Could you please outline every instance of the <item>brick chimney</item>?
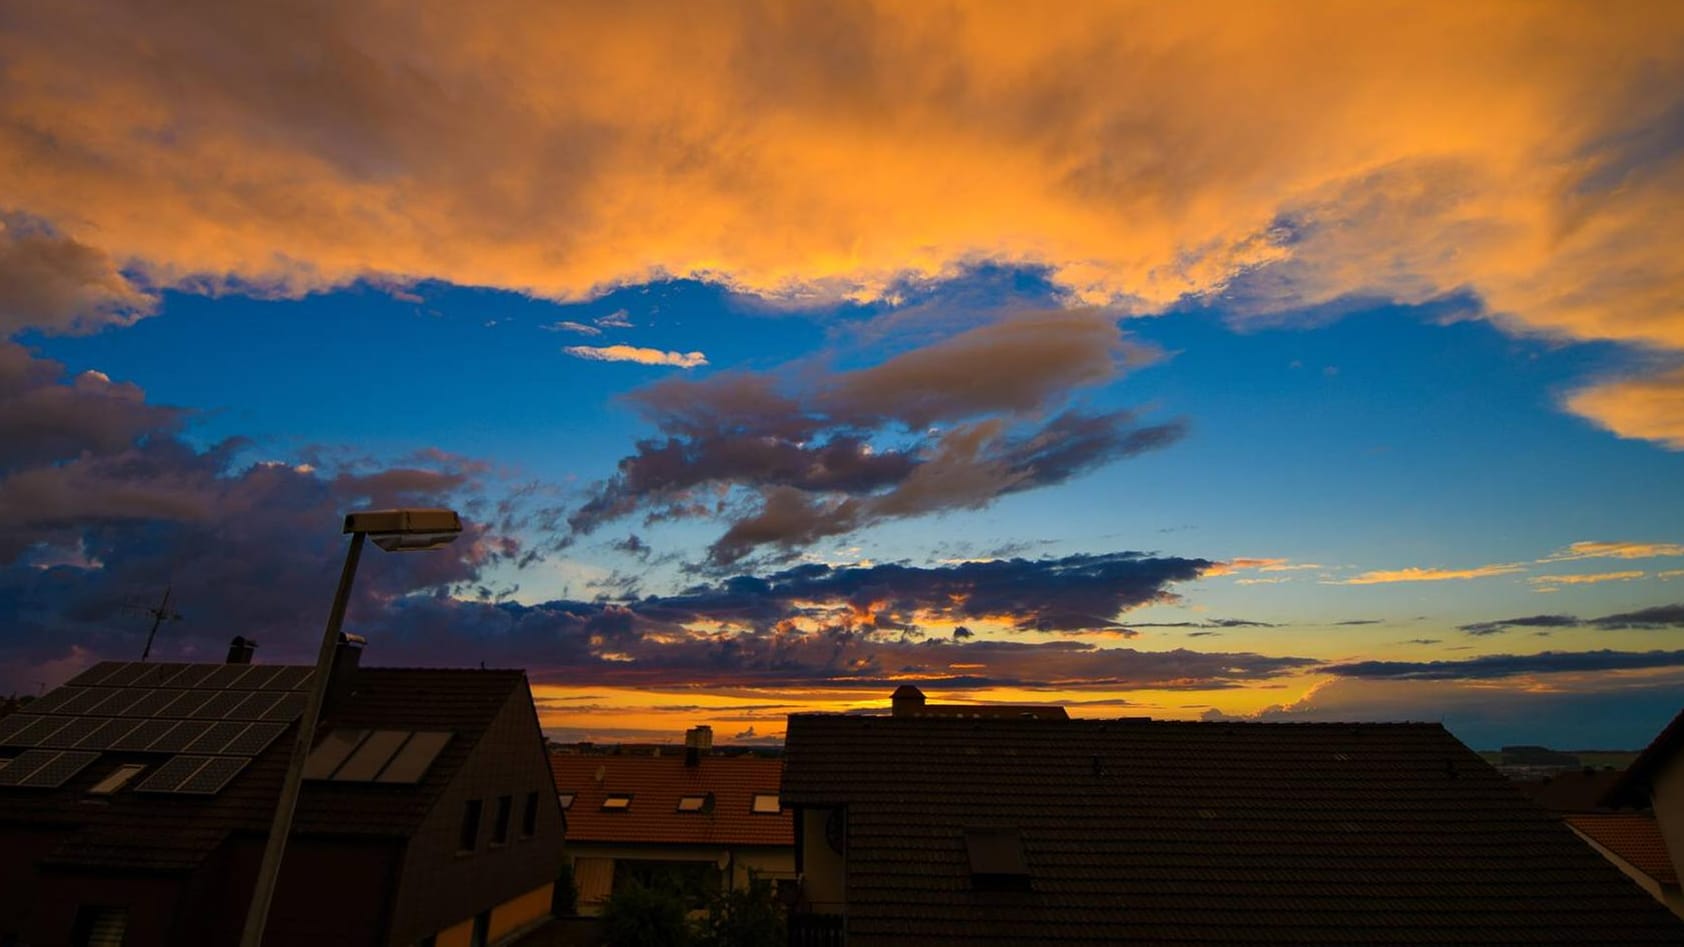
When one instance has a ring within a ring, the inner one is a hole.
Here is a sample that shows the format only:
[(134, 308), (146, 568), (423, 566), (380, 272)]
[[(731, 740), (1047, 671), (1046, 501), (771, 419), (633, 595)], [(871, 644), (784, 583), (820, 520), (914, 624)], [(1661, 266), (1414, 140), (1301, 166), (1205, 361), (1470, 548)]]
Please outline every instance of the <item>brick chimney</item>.
[(685, 754), (685, 767), (695, 767), (699, 765), (700, 758), (711, 750), (712, 744), (712, 731), (710, 725), (700, 725), (689, 729), (686, 733)]
[(226, 664), (250, 664), (256, 647), (258, 643), (242, 636), (235, 636), (230, 644), (226, 660)]
[(353, 693), (362, 650), (367, 645), (364, 636), (341, 632), (332, 659), (326, 698), (327, 705), (332, 706), (346, 699)]
[(891, 697), (892, 716), (915, 716), (920, 713), (926, 703), (926, 698), (922, 691), (914, 685), (906, 684), (897, 688)]

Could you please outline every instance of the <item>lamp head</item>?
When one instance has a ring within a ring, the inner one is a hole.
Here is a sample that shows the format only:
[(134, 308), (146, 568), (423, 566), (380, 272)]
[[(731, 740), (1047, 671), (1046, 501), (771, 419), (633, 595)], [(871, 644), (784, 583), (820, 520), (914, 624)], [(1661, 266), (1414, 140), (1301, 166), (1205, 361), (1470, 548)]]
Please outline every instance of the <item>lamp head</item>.
[(453, 510), (426, 508), (406, 508), (400, 509), (364, 511), (346, 514), (343, 532), (347, 534), (365, 534), (385, 551), (415, 551), (435, 549), (453, 542), (462, 530), (461, 518)]

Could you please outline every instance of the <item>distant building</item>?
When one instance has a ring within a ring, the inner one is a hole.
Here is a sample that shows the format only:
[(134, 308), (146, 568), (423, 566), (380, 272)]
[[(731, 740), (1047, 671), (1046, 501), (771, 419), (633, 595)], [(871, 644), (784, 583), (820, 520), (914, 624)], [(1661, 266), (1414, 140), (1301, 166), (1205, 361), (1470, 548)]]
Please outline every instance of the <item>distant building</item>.
[(691, 729), (683, 754), (651, 755), (552, 754), (550, 760), (557, 796), (568, 815), (567, 843), (582, 914), (597, 915), (613, 891), (626, 884), (675, 885), (695, 902), (726, 887), (744, 887), (752, 875), (789, 885), (795, 877), (792, 818), (778, 800), (782, 761), (754, 756), (721, 756), (712, 754), (710, 727)]
[(1684, 865), (1684, 711), (1662, 730), (1603, 797), (1603, 805), (1612, 808), (1650, 811), (1622, 814), (1623, 823), (1610, 822), (1607, 830), (1595, 835), (1595, 828), (1576, 825), (1590, 840), (1626, 861), (1636, 873), (1647, 876), (1638, 882), (1684, 917), (1684, 894), (1680, 890), (1678, 866)]
[[(313, 668), (248, 664), (251, 651), (236, 644), (228, 664), (101, 663), (0, 723), (0, 944), (230, 945), (238, 942)], [(342, 641), (267, 927), (265, 945), (480, 945), (507, 940), (550, 916), (553, 883), (561, 870), (564, 819), (555, 800), (530, 690), (521, 671), (361, 668), (356, 644)]]
[(789, 717), (782, 800), (794, 809), (802, 902), (791, 923), (796, 937), (852, 944), (1385, 942), (1399, 943), (1684, 943), (1684, 926), (1554, 819), (1529, 803), (1486, 763), (1437, 724), (1207, 723), (982, 717), (803, 715)]

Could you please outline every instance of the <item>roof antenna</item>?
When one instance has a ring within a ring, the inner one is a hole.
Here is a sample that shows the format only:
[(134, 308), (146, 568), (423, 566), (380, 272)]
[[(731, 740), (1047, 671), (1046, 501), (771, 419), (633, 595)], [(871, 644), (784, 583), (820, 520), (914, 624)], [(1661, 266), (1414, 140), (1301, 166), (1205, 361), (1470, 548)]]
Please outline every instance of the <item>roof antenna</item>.
[(142, 663), (147, 661), (157, 632), (162, 622), (168, 620), (182, 620), (183, 616), (170, 610), (169, 602), (173, 586), (167, 585), (161, 600), (156, 607), (141, 609), (152, 616), (153, 620), (141, 658)]

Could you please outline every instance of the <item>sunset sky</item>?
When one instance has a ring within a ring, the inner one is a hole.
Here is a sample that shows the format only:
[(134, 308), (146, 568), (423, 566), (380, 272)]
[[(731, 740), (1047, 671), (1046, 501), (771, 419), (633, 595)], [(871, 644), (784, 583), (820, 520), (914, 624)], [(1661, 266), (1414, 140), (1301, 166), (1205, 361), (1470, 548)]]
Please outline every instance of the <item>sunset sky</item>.
[(1060, 4), (1002, 3), (111, 2), (56, 0), (8, 5), (0, 24), (0, 695), (51, 688), (94, 660), (139, 658), (152, 605), (168, 586), (183, 617), (160, 630), (156, 656), (218, 661), (234, 633), (257, 638), (261, 662), (310, 660), (343, 555), (339, 514), (362, 506), (453, 505), (471, 527), (446, 553), (365, 556), (346, 627), (370, 638), (366, 664), (526, 667), (557, 739), (668, 740), (708, 722), (723, 741), (776, 739), (788, 712), (879, 707), (907, 680), (938, 701), (1060, 702), (1082, 717), (1440, 720), (1473, 746), (1639, 747), (1684, 704), (1684, 12), (1677, 3)]

